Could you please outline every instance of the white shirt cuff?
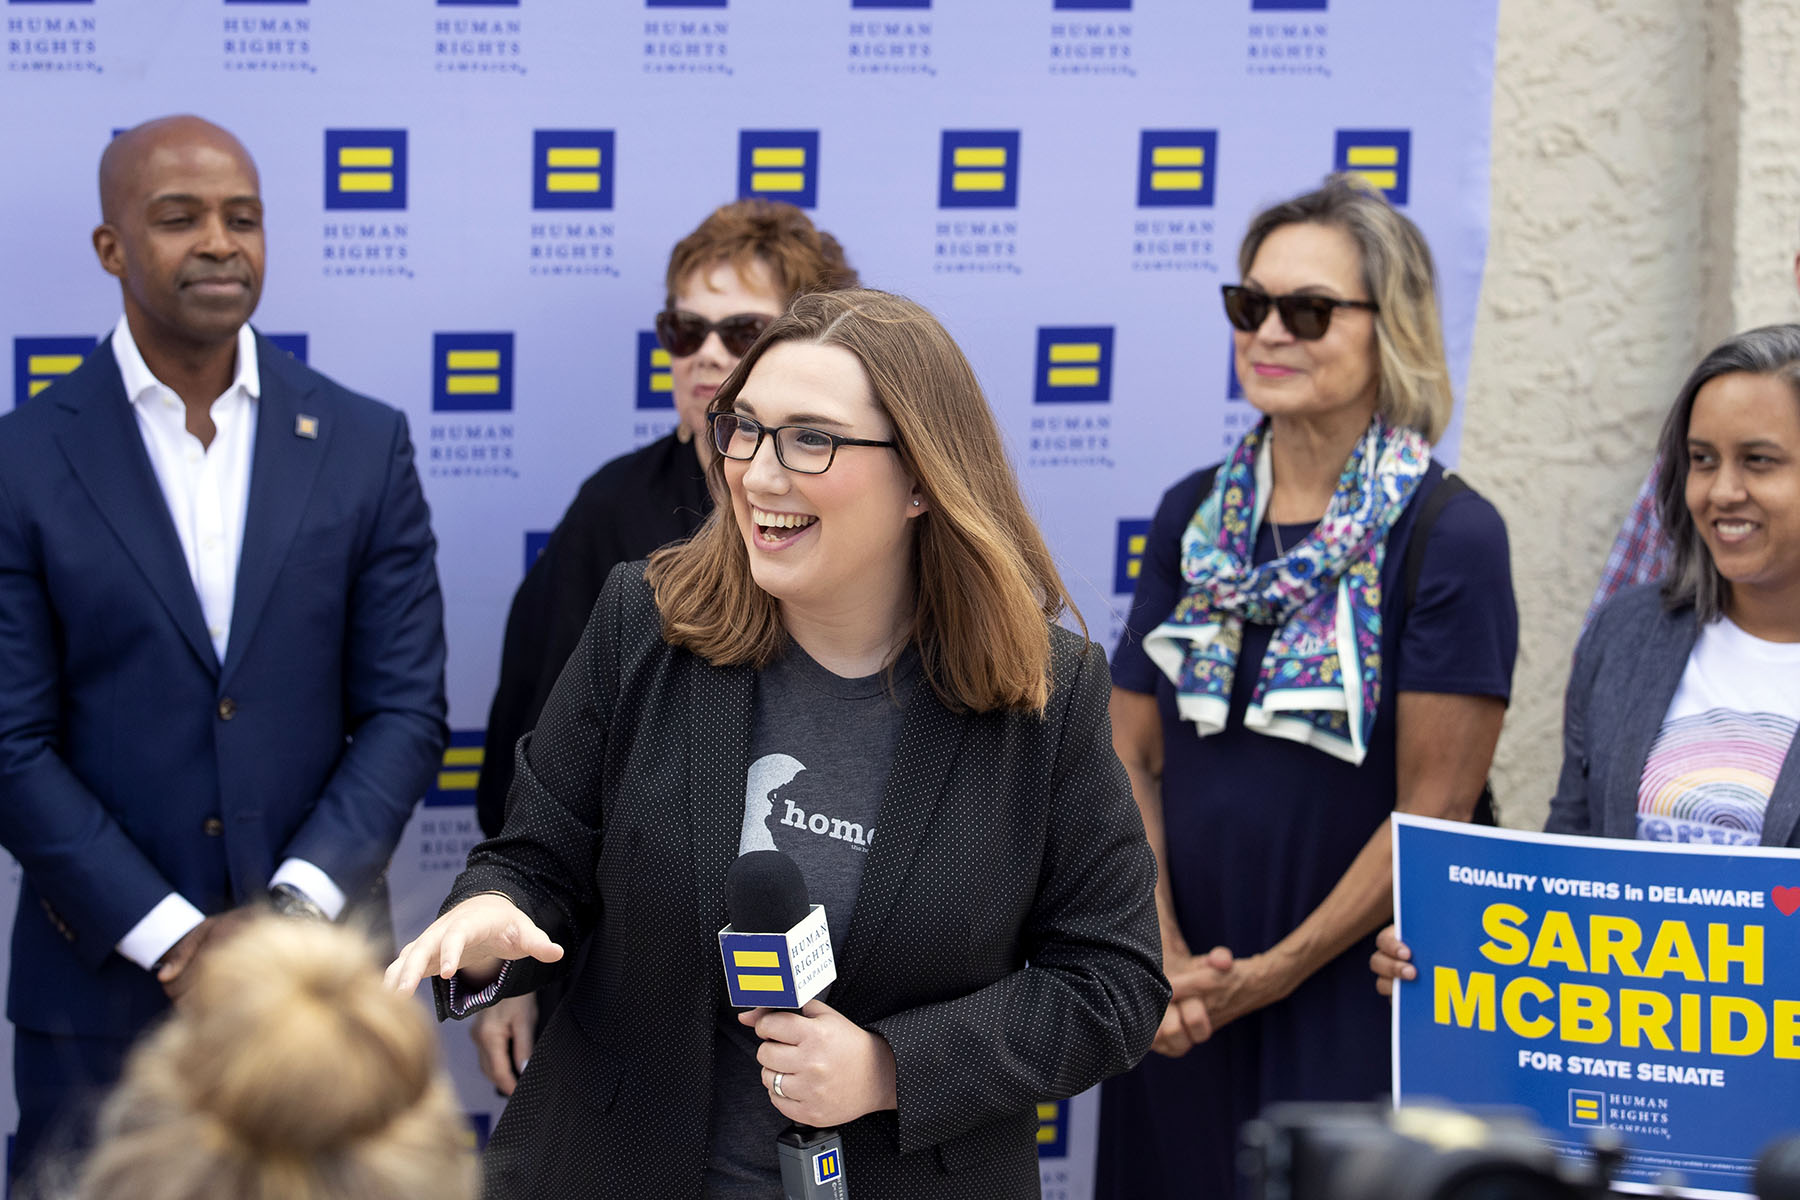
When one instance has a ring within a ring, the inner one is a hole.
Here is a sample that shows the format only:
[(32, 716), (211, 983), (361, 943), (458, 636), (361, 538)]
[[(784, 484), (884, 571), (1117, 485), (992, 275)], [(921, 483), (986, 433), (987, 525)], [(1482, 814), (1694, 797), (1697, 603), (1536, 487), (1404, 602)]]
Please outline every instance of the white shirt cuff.
[(329, 920), (336, 921), (346, 904), (345, 894), (321, 868), (300, 858), (288, 858), (277, 869), (270, 881), (270, 887), (285, 883), (302, 892), (320, 908)]
[(189, 932), (203, 922), (205, 916), (180, 894), (171, 892), (161, 900), (120, 939), (116, 946), (117, 953), (148, 971), (153, 971), (158, 961)]

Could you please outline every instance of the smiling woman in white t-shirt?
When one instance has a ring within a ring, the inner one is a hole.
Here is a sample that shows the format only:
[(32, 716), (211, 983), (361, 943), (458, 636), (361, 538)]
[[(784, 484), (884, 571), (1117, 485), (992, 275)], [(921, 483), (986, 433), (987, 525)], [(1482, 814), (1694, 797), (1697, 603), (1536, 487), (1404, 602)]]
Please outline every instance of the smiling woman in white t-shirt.
[[(1673, 545), (1667, 580), (1622, 591), (1600, 610), (1578, 646), (1565, 708), (1565, 756), (1545, 831), (1690, 843), (1800, 846), (1800, 759), (1794, 735), (1800, 722), (1800, 325), (1777, 325), (1735, 335), (1709, 353), (1682, 387), (1662, 430), (1657, 492), (1659, 517)], [(1382, 991), (1417, 974), (1409, 953), (1387, 928), (1370, 963)]]

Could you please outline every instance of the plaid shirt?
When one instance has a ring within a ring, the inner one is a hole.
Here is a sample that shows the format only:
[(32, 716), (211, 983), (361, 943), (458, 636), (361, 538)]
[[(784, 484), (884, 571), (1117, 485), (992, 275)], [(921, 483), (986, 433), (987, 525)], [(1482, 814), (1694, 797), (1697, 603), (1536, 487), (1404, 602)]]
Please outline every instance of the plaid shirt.
[(1583, 624), (1584, 630), (1595, 614), (1614, 594), (1627, 587), (1660, 579), (1668, 569), (1669, 547), (1656, 512), (1656, 484), (1660, 466), (1659, 462), (1653, 464), (1610, 550), (1598, 587)]

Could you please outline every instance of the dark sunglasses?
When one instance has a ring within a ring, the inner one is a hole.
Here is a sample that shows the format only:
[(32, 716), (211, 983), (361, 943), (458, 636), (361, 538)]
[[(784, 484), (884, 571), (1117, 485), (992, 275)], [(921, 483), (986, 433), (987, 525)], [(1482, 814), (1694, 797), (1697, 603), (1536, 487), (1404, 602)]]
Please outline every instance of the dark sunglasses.
[(1222, 285), (1225, 313), (1233, 327), (1242, 332), (1254, 332), (1263, 325), (1272, 307), (1278, 312), (1285, 328), (1298, 339), (1315, 340), (1324, 336), (1328, 329), (1334, 310), (1340, 308), (1356, 308), (1378, 313), (1378, 306), (1370, 301), (1346, 300), (1311, 294), (1292, 294), (1276, 296), (1242, 285)]
[(742, 358), (774, 319), (769, 314), (743, 313), (727, 316), (715, 322), (689, 311), (672, 309), (659, 312), (655, 318), (655, 328), (660, 345), (675, 357), (685, 357), (698, 352), (710, 333), (717, 332), (724, 347), (733, 357)]

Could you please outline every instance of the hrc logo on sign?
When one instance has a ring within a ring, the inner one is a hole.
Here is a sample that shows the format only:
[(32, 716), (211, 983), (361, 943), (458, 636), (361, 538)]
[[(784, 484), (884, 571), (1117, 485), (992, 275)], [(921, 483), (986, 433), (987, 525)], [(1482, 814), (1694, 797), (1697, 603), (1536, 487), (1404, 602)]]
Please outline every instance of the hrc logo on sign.
[(1146, 130), (1142, 132), (1138, 179), (1138, 206), (1143, 207), (1213, 206), (1217, 165), (1217, 130)]
[(615, 173), (614, 132), (610, 130), (535, 130), (533, 137), (533, 208), (537, 210), (608, 209), (613, 208), (613, 182)]
[(308, 335), (303, 333), (283, 334), (265, 333), (263, 336), (276, 347), (286, 352), (303, 364), (308, 361)]
[(813, 1181), (815, 1185), (821, 1185), (837, 1180), (842, 1174), (841, 1154), (835, 1147), (818, 1152), (813, 1158)]
[(435, 782), (423, 799), (426, 806), (465, 806), (474, 804), (474, 795), (483, 761), (485, 730), (452, 730)]
[(1036, 1106), (1038, 1124), (1036, 1139), (1040, 1159), (1066, 1157), (1068, 1152), (1069, 1102), (1065, 1101), (1039, 1102)]
[(1115, 562), (1114, 594), (1128, 595), (1134, 592), (1147, 542), (1147, 536), (1151, 523), (1149, 519), (1126, 518), (1118, 520)]
[(1227, 388), (1226, 399), (1233, 401), (1241, 401), (1246, 398), (1236, 370), (1235, 357), (1235, 343), (1228, 346), (1226, 355), (1227, 369)]
[(524, 571), (528, 573), (546, 550), (552, 535), (552, 531), (527, 531), (524, 535)]
[(86, 355), (96, 348), (96, 339), (91, 336), (19, 337), (14, 339), (15, 407), (20, 406), (78, 367)]
[(1604, 1127), (1606, 1123), (1605, 1094), (1599, 1091), (1572, 1089), (1568, 1092), (1569, 1100), (1569, 1124), (1573, 1126)]
[(325, 209), (330, 210), (404, 210), (407, 205), (407, 133), (404, 129), (372, 130), (336, 129), (325, 132)]
[(1334, 170), (1357, 175), (1381, 191), (1397, 207), (1408, 202), (1410, 166), (1410, 130), (1338, 130), (1335, 137)]
[(637, 336), (636, 409), (642, 410), (669, 410), (674, 408), (672, 360), (668, 351), (662, 347), (654, 331), (641, 332)]
[(510, 411), (512, 407), (513, 351), (513, 333), (436, 333), (434, 337), (432, 405), (434, 411)]
[(790, 203), (802, 208), (811, 208), (817, 205), (818, 180), (819, 134), (817, 130), (770, 131), (744, 130), (740, 132), (738, 198), (758, 197)]
[(1034, 403), (1106, 403), (1110, 398), (1110, 388), (1114, 327), (1039, 327), (1037, 343), (1037, 363)]
[(939, 206), (943, 208), (983, 207), (1016, 207), (1018, 202), (1020, 135), (1019, 130), (1001, 131), (945, 130), (942, 135)]

